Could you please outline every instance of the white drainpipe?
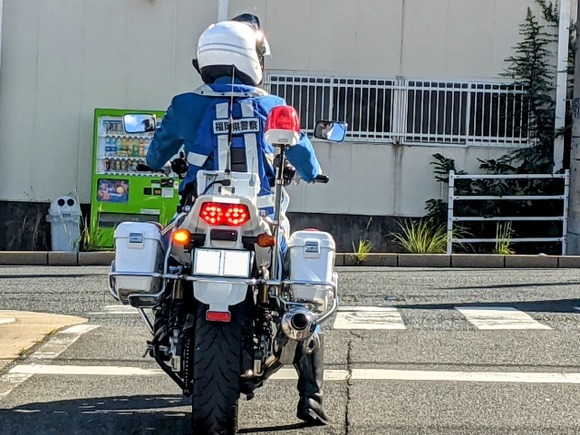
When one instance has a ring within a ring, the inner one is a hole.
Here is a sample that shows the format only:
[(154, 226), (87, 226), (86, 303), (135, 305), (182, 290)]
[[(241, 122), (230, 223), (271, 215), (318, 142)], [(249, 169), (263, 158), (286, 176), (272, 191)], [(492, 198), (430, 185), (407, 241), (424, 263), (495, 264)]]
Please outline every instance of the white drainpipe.
[(2, 30), (3, 12), (3, 0), (0, 0), (0, 66), (1, 64), (2, 45)]
[[(555, 131), (557, 132), (565, 126), (567, 77), (569, 38), (569, 32), (571, 12), (571, 0), (560, 0), (559, 21), (558, 50), (557, 60), (556, 81), (555, 121)], [(564, 148), (564, 137), (561, 135), (555, 139), (553, 155), (554, 167), (553, 171), (556, 172), (563, 168)]]
[(229, 11), (229, 0), (218, 0), (218, 9), (217, 20), (218, 22), (227, 20), (228, 19)]

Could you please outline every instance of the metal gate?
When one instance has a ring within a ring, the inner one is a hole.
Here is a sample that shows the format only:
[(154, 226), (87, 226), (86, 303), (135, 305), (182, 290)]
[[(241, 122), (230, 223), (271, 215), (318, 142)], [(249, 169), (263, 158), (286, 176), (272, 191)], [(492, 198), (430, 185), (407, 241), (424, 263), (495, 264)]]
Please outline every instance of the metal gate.
[[(448, 206), (447, 233), (447, 254), (452, 254), (453, 243), (474, 243), (495, 242), (500, 240), (519, 242), (560, 242), (563, 256), (566, 252), (566, 242), (568, 211), (569, 185), (570, 176), (568, 169), (562, 174), (508, 174), (486, 175), (458, 175), (453, 171), (449, 171)], [(558, 237), (538, 237), (501, 239), (493, 238), (477, 238), (455, 237), (453, 232), (455, 222), (470, 222), (497, 221), (562, 221), (562, 235)], [(558, 195), (506, 195), (502, 196), (486, 195), (455, 195), (455, 181), (460, 179), (481, 180), (487, 179), (491, 180), (496, 179), (564, 179), (564, 186), (562, 194)], [(483, 201), (487, 200), (518, 201), (531, 201), (562, 200), (562, 214), (555, 216), (495, 216), (491, 217), (475, 216), (457, 216), (454, 212), (455, 201)]]

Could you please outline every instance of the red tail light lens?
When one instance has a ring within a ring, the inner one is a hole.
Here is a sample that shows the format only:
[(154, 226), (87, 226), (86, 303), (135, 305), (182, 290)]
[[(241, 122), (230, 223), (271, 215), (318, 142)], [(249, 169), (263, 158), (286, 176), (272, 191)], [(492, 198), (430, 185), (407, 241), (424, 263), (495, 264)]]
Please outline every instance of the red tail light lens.
[(209, 202), (207, 202), (202, 205), (200, 212), (200, 215), (203, 220), (209, 224), (214, 225), (218, 225), (222, 224), (224, 217), (222, 206), (224, 204)]
[(206, 311), (206, 319), (207, 321), (216, 322), (223, 322), (225, 323), (230, 322), (231, 318), (231, 312)]
[(269, 112), (266, 124), (266, 130), (290, 130), (300, 134), (300, 123), (298, 115), (295, 109), (290, 106), (276, 106)]
[(250, 218), (248, 207), (243, 204), (234, 204), (211, 202), (206, 202), (202, 204), (200, 212), (200, 217), (207, 223), (211, 225), (219, 225), (240, 226), (247, 222)]

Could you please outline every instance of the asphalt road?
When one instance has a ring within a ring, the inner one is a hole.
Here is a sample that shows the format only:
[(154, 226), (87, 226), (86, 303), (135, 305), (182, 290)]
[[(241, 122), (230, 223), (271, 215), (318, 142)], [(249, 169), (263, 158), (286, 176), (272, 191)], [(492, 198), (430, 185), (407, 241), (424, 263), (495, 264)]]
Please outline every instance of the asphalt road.
[[(294, 416), (297, 395), (290, 371), (281, 373), (281, 379), (271, 379), (252, 401), (240, 400), (240, 433), (302, 434), (580, 434), (580, 309), (580, 270), (569, 269), (513, 270), (474, 270), (379, 268), (339, 268), (342, 311), (326, 325), (326, 360), (325, 405), (333, 423), (327, 427), (303, 428)], [(14, 386), (0, 397), (0, 434), (150, 434), (189, 433), (189, 402), (181, 397), (179, 389), (150, 360), (141, 358), (148, 333), (139, 316), (116, 304), (106, 289), (106, 267), (0, 267), (0, 309), (37, 311), (85, 316), (95, 328), (80, 335), (69, 346), (60, 334), (51, 338), (44, 346), (61, 346), (55, 357), (40, 358), (51, 353), (41, 345), (0, 373), (0, 383)]]

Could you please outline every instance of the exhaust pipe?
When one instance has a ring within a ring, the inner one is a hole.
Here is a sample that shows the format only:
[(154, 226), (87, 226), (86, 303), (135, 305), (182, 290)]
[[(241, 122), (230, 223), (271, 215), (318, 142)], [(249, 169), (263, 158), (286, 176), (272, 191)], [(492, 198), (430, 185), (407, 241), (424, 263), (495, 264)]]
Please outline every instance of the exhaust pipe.
[(305, 307), (298, 306), (290, 308), (287, 312), (285, 312), (282, 318), (281, 324), (283, 332), (290, 338), (294, 340), (301, 341), (305, 340), (311, 337), (315, 330), (317, 325), (317, 319), (315, 314)]

